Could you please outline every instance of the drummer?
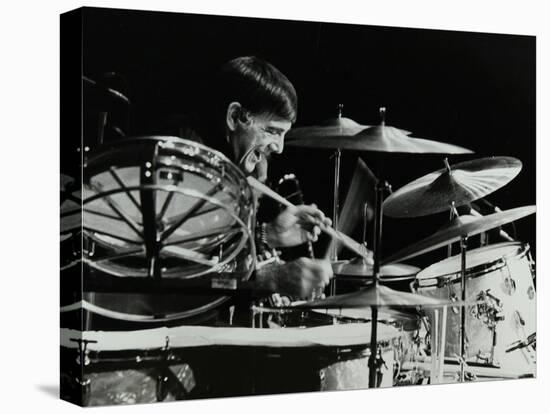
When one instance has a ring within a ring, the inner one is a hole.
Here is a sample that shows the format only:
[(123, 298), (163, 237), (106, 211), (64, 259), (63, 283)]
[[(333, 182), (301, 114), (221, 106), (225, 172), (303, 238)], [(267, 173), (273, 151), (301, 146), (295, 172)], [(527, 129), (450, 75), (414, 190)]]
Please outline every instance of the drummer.
[[(279, 154), (283, 152), (285, 135), (297, 118), (297, 97), (295, 89), (287, 77), (271, 64), (259, 58), (249, 56), (236, 58), (224, 64), (209, 88), (211, 92), (208, 96), (208, 110), (203, 110), (201, 114), (184, 133), (185, 137), (197, 140), (223, 153), (239, 166), (246, 175), (251, 175), (261, 181), (266, 181), (269, 160), (272, 154)], [(306, 298), (324, 288), (333, 276), (329, 261), (309, 258), (300, 258), (282, 265), (265, 267), (256, 271), (256, 280), (261, 288), (298, 298)], [(331, 225), (331, 221), (314, 205), (303, 205), (285, 209), (270, 223), (258, 223), (256, 239), (259, 249), (289, 247), (317, 240), (321, 225)]]

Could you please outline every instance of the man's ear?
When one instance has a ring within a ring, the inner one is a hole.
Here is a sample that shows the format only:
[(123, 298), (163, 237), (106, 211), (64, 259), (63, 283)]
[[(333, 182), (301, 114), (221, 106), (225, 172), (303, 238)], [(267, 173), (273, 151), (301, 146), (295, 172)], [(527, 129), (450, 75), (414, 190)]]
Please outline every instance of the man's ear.
[(226, 119), (226, 124), (228, 129), (233, 132), (237, 129), (237, 125), (241, 122), (241, 115), (243, 110), (242, 105), (238, 102), (232, 102), (227, 106)]

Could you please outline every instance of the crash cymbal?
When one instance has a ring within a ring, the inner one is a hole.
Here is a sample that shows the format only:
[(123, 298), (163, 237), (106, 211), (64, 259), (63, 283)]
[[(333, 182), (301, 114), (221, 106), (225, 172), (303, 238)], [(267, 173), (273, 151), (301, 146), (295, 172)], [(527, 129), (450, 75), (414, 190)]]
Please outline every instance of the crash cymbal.
[[(362, 125), (349, 118), (339, 116), (335, 118), (331, 118), (318, 125), (293, 128), (286, 134), (287, 144), (294, 146), (302, 146), (301, 143), (311, 140), (313, 142), (337, 142), (339, 138), (352, 136), (369, 127), (366, 125)], [(323, 148), (338, 148), (336, 147), (326, 146)]]
[(510, 157), (489, 157), (459, 163), (452, 166), (445, 160), (446, 167), (435, 172), (426, 175), (409, 183), (389, 196), (384, 203), (384, 214), (393, 217), (418, 217), (449, 210), (452, 202), (457, 207), (484, 197), (507, 184), (521, 171), (522, 165), (520, 160)]
[(428, 297), (416, 294), (394, 290), (382, 285), (374, 285), (355, 292), (333, 296), (323, 299), (303, 303), (293, 308), (314, 309), (365, 308), (373, 306), (377, 307), (384, 306), (401, 306), (405, 307), (426, 306), (435, 307), (448, 305), (452, 304), (456, 306), (456, 302)]
[(287, 141), (287, 145), (293, 147), (339, 149), (377, 152), (410, 153), (458, 154), (473, 153), (471, 150), (454, 145), (441, 142), (408, 136), (405, 131), (391, 126), (379, 125), (361, 129), (352, 134), (355, 130), (351, 128), (345, 129), (345, 133), (340, 133), (333, 127), (325, 132), (321, 127), (311, 127), (309, 131), (297, 131), (291, 135), (292, 129), (287, 136), (301, 138)]
[(536, 206), (532, 205), (507, 210), (480, 217), (468, 216), (462, 216), (455, 219), (451, 223), (432, 235), (382, 260), (382, 264), (387, 264), (402, 261), (422, 254), (458, 241), (463, 237), (469, 237), (512, 222), (532, 214), (536, 212)]
[[(335, 275), (339, 275), (363, 277), (373, 277), (373, 262), (365, 260), (364, 258), (355, 258), (348, 261), (338, 261), (332, 263), (332, 268)], [(381, 266), (379, 276), (382, 278), (393, 278), (414, 275), (420, 271), (420, 268), (414, 266), (403, 264), (392, 264), (385, 266)]]

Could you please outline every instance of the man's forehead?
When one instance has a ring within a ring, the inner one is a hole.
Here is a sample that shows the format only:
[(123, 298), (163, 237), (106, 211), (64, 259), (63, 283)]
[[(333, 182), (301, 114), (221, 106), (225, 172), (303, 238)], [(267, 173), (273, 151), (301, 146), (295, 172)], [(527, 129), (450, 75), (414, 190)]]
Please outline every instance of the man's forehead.
[(289, 121), (281, 118), (268, 118), (265, 125), (269, 127), (274, 128), (280, 129), (286, 131), (290, 129), (292, 125), (293, 124)]

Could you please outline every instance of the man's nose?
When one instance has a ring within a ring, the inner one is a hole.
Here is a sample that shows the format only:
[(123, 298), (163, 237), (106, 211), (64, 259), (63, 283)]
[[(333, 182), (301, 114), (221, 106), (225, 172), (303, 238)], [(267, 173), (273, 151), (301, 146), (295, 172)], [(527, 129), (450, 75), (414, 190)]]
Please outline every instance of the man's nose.
[(280, 154), (283, 152), (284, 146), (284, 138), (283, 136), (279, 136), (276, 141), (270, 144), (269, 149), (270, 147), (270, 151), (275, 153)]

